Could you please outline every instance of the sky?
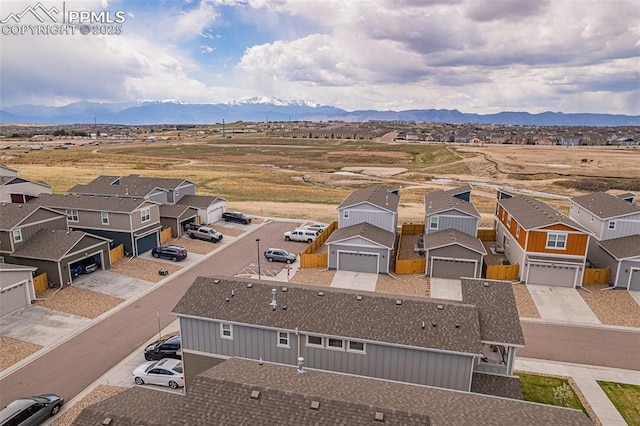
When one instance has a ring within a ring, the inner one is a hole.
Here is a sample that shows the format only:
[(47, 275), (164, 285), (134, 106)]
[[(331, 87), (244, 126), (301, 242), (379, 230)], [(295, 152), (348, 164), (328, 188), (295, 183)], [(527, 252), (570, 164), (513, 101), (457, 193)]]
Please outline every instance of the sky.
[(22, 1), (0, 0), (0, 107), (28, 104), (59, 106), (81, 101), (120, 102), (173, 99), (189, 103), (219, 103), (255, 97), (272, 97), (287, 100), (300, 100), (352, 110), (456, 109), (463, 112), (484, 114), (505, 111), (626, 114), (640, 116), (640, 0), (193, 0), (153, 1), (113, 0)]

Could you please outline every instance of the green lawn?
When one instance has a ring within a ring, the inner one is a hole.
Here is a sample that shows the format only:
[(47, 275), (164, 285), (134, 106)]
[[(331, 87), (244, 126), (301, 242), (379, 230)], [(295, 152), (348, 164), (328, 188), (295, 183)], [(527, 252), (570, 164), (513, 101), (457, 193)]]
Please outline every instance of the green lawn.
[(636, 426), (640, 425), (640, 386), (636, 385), (602, 381), (598, 381), (598, 383), (625, 420), (630, 426)]
[[(520, 378), (524, 399), (527, 401), (572, 408), (580, 410), (588, 414), (584, 407), (566, 379), (556, 377), (552, 377), (530, 374), (516, 373)], [(558, 390), (560, 387), (566, 389), (566, 393), (563, 398)]]

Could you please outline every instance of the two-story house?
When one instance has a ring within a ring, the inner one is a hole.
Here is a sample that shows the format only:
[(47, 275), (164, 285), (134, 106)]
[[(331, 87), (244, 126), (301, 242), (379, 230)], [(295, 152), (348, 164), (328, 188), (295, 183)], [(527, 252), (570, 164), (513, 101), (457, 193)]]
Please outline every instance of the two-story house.
[(328, 247), (328, 269), (375, 273), (389, 273), (390, 263), (395, 244), (398, 211), (400, 197), (396, 191), (390, 191), (382, 187), (377, 186), (353, 191), (338, 207), (338, 229), (329, 237), (325, 243)]
[(68, 219), (68, 225), (70, 229), (83, 231), (112, 240), (113, 248), (123, 243), (125, 252), (135, 256), (150, 250), (154, 247), (160, 245), (160, 231), (162, 227), (160, 221), (159, 204), (145, 199), (97, 196), (65, 195), (56, 194), (52, 195), (45, 195), (30, 202), (54, 209), (66, 215)]
[(41, 194), (51, 194), (52, 190), (50, 186), (44, 183), (25, 179), (18, 176), (18, 171), (10, 168), (4, 165), (0, 164), (0, 203), (25, 203), (31, 199), (36, 198)]
[(83, 232), (69, 230), (67, 224), (67, 216), (53, 209), (36, 204), (32, 202), (27, 204), (0, 204), (0, 257), (4, 262), (22, 265), (33, 266), (37, 268), (37, 274), (47, 272), (48, 282), (57, 287), (71, 283), (73, 277), (71, 273), (72, 265), (84, 260), (90, 259), (99, 262), (102, 268), (110, 268), (110, 261), (109, 252), (110, 240)]
[(631, 290), (640, 290), (640, 207), (633, 202), (634, 194), (626, 194), (616, 196), (602, 192), (598, 192), (572, 198), (569, 216), (591, 233), (588, 255), (589, 262), (597, 268), (611, 268), (610, 282), (613, 287)]
[(428, 193), (424, 195), (425, 219), (424, 249), (426, 260), (425, 275), (435, 278), (459, 279), (462, 277), (479, 278), (482, 272), (483, 257), (487, 254), (486, 250), (480, 239), (476, 237), (480, 213), (470, 201), (471, 186), (466, 185), (449, 190), (441, 190)]
[(520, 268), (520, 280), (527, 283), (575, 288), (581, 286), (586, 260), (589, 241), (589, 232), (580, 225), (557, 210), (538, 200), (522, 195), (499, 190), (495, 217), (496, 241), (504, 246), (506, 259), (512, 264), (518, 264)]
[(470, 392), (474, 382), (480, 383), (491, 379), (508, 383), (517, 379), (512, 376), (516, 349), (525, 345), (511, 285), (507, 282), (462, 280), (462, 302), (321, 287), (297, 285), (279, 286), (258, 281), (224, 277), (198, 277), (173, 310), (180, 320), (183, 358), (187, 384), (199, 373), (233, 356), (296, 366), (298, 358), (303, 357), (307, 367), (344, 373), (433, 386)]

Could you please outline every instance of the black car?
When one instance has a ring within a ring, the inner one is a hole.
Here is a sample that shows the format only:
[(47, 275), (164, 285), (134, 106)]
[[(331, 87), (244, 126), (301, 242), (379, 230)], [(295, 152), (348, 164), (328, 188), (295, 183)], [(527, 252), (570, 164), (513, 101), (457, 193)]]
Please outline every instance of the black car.
[(236, 222), (246, 224), (250, 224), (252, 220), (252, 218), (240, 212), (224, 212), (222, 215), (222, 219), (223, 219), (227, 222), (231, 222), (229, 221)]
[(144, 351), (145, 359), (148, 361), (159, 360), (165, 358), (170, 358), (181, 359), (180, 351), (181, 349), (181, 339), (179, 335), (175, 336), (172, 336), (166, 339), (157, 340), (146, 347)]
[(153, 257), (158, 258), (164, 258), (169, 259), (175, 262), (185, 259), (187, 256), (187, 250), (180, 246), (171, 245), (158, 247), (153, 248), (151, 253)]
[(37, 425), (42, 423), (50, 417), (56, 415), (60, 410), (64, 402), (63, 398), (55, 394), (43, 394), (35, 396), (20, 398), (10, 403), (0, 411), (0, 426)]

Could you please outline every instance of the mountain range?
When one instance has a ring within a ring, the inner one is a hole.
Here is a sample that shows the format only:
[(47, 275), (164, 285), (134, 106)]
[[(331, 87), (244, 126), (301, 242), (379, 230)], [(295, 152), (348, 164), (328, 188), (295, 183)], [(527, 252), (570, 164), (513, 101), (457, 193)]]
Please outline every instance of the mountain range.
[(7, 107), (0, 110), (0, 124), (42, 124), (57, 125), (91, 123), (133, 125), (180, 124), (210, 124), (241, 121), (257, 122), (276, 121), (325, 121), (334, 120), (347, 122), (390, 121), (436, 122), (440, 123), (461, 124), (469, 123), (476, 124), (549, 126), (640, 126), (640, 116), (585, 113), (546, 112), (535, 114), (524, 112), (503, 112), (492, 114), (463, 113), (457, 110), (435, 109), (420, 109), (396, 111), (363, 110), (349, 111), (331, 106), (314, 104), (306, 101), (289, 101), (276, 98), (263, 97), (243, 99), (226, 103), (206, 104), (191, 104), (175, 100), (145, 101), (114, 103), (97, 103), (84, 101), (58, 107), (35, 105), (23, 105)]

